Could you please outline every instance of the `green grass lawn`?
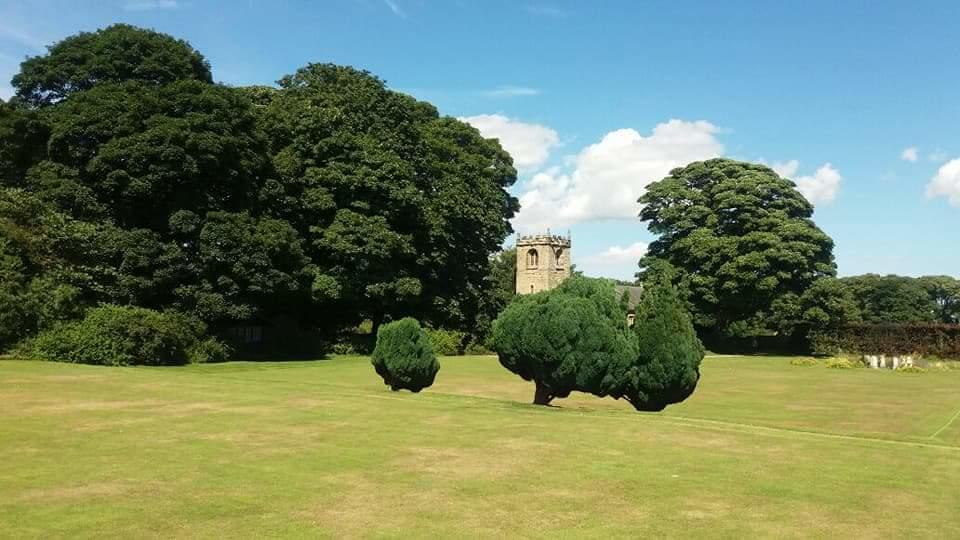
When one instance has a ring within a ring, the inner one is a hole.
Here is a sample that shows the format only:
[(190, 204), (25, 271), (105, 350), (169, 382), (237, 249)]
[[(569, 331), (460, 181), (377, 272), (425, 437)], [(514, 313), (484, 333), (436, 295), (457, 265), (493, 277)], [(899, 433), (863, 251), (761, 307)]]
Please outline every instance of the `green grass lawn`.
[(790, 366), (786, 358), (707, 358), (698, 390), (688, 401), (659, 414), (635, 413), (626, 403), (578, 395), (547, 408), (528, 405), (534, 388), (503, 369), (492, 357), (444, 358), (435, 386), (418, 395), (385, 389), (366, 358), (343, 358), (313, 362), (235, 363), (174, 368), (113, 368), (16, 361), (0, 361), (0, 537), (411, 537), (685, 537), (960, 538), (960, 372), (901, 373)]

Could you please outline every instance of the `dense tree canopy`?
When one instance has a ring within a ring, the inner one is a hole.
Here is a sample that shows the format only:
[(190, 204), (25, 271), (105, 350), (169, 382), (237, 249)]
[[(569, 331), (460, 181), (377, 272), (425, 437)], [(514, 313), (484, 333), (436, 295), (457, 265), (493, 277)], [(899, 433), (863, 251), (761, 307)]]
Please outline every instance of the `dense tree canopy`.
[(18, 95), (0, 108), (0, 321), (10, 321), (0, 338), (0, 348), (59, 322), (81, 318), (86, 309), (104, 303), (190, 313), (220, 332), (233, 326), (283, 320), (283, 325), (334, 331), (370, 318), (375, 323), (414, 314), (433, 325), (484, 332), (501, 305), (489, 255), (499, 250), (518, 204), (505, 190), (517, 179), (510, 156), (495, 141), (484, 139), (474, 127), (437, 113), (435, 107), (390, 89), (370, 73), (328, 64), (311, 64), (280, 80), (279, 87), (231, 88), (213, 83), (208, 63), (189, 44), (166, 35), (122, 24), (93, 32), (74, 35), (25, 61), (13, 82)]
[[(775, 304), (774, 308), (777, 318), (786, 315), (795, 314), (797, 320), (784, 322), (781, 327), (786, 331), (789, 327), (806, 329), (835, 327), (850, 323), (860, 322), (862, 315), (853, 292), (839, 280), (835, 278), (825, 278), (815, 281), (793, 304), (791, 296), (783, 297), (784, 303)], [(796, 306), (796, 312), (792, 311), (792, 306)]]
[(270, 151), (279, 181), (276, 185), (277, 212), (290, 221), (305, 239), (308, 252), (317, 265), (317, 300), (358, 307), (358, 315), (378, 322), (389, 316), (415, 312), (434, 323), (458, 326), (475, 317), (487, 270), (487, 258), (511, 231), (508, 221), (517, 209), (517, 201), (505, 191), (517, 179), (511, 158), (493, 141), (483, 139), (475, 128), (451, 118), (440, 117), (432, 106), (386, 88), (384, 82), (363, 71), (326, 64), (311, 64), (280, 80), (280, 90), (247, 89), (260, 105), (261, 124), (270, 141)]
[(138, 82), (104, 84), (79, 94), (44, 113), (50, 128), (47, 159), (28, 173), (30, 187), (43, 196), (57, 201), (75, 215), (110, 219), (123, 228), (143, 227), (165, 234), (172, 213), (188, 210), (202, 215), (206, 211), (258, 209), (259, 189), (266, 176), (265, 142), (255, 128), (251, 106), (244, 97), (229, 88), (193, 81), (180, 81), (162, 86), (147, 86)]
[(49, 47), (47, 54), (30, 58), (21, 64), (21, 70), (12, 80), (18, 98), (34, 106), (50, 105), (78, 92), (90, 89), (97, 85), (133, 81), (154, 85), (161, 85), (180, 80), (195, 80), (208, 83), (212, 82), (210, 67), (202, 55), (185, 42), (160, 33), (123, 24), (117, 24), (94, 32), (82, 32), (67, 38)]
[(771, 333), (777, 330), (772, 318), (775, 304), (787, 300), (794, 303), (818, 280), (835, 275), (832, 240), (812, 221), (813, 206), (798, 192), (792, 181), (780, 177), (769, 167), (725, 159), (712, 159), (673, 170), (667, 177), (650, 185), (639, 201), (643, 206), (640, 216), (658, 238), (650, 244), (647, 255), (640, 261), (640, 278), (647, 284), (666, 278), (675, 284), (691, 307), (696, 325), (730, 336), (743, 336)]

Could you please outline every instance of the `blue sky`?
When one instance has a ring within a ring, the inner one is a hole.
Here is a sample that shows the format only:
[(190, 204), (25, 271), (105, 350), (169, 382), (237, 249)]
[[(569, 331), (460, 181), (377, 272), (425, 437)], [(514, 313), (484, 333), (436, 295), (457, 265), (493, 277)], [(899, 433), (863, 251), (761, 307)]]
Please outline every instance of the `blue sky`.
[(369, 69), (397, 89), (435, 103), (442, 113), (467, 119), (487, 135), (500, 137), (520, 165), (521, 177), (514, 191), (526, 204), (514, 224), (522, 232), (572, 230), (575, 263), (589, 274), (625, 278), (634, 274), (636, 260), (651, 237), (636, 216), (635, 196), (675, 165), (718, 155), (767, 163), (797, 181), (816, 206), (815, 221), (834, 238), (840, 275), (879, 273), (960, 275), (960, 2), (813, 1), (795, 2), (712, 2), (654, 1), (594, 2), (371, 0), (290, 1), (118, 0), (58, 2), (0, 0), (0, 97), (11, 94), (7, 82), (25, 56), (42, 53), (44, 45), (76, 32), (124, 22), (150, 27), (188, 40), (210, 60), (217, 80), (231, 84), (268, 84), (308, 62), (334, 62)]

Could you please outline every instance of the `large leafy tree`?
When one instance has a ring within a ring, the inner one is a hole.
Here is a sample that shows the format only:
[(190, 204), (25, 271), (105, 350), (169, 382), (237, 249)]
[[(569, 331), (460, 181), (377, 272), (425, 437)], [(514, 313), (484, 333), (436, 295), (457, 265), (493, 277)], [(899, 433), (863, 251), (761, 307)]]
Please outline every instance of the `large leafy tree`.
[(38, 113), (15, 103), (5, 103), (0, 99), (0, 186), (22, 186), (28, 169), (42, 158), (48, 134), (48, 128)]
[(258, 107), (279, 181), (265, 187), (273, 196), (276, 213), (289, 220), (306, 240), (307, 252), (317, 266), (313, 296), (329, 306), (348, 306), (356, 316), (373, 319), (375, 327), (386, 318), (416, 313), (433, 324), (461, 326), (471, 323), (478, 310), (489, 257), (511, 231), (508, 220), (517, 208), (517, 201), (505, 191), (517, 178), (510, 156), (494, 141), (483, 139), (475, 128), (454, 119), (440, 116), (432, 106), (386, 88), (384, 82), (368, 73), (346, 67), (323, 64), (311, 64), (280, 80), (280, 90), (246, 89)]
[(294, 317), (307, 310), (312, 270), (297, 230), (284, 221), (270, 216), (263, 202), (272, 200), (271, 167), (265, 140), (258, 128), (253, 106), (244, 92), (211, 83), (209, 68), (201, 56), (184, 42), (151, 31), (120, 25), (92, 33), (79, 34), (51, 47), (49, 53), (27, 60), (13, 82), (19, 92), (12, 105), (0, 104), (0, 154), (3, 158), (3, 184), (10, 187), (0, 199), (0, 216), (7, 224), (4, 231), (15, 245), (23, 245), (28, 275), (76, 293), (70, 297), (83, 307), (103, 302), (188, 310), (218, 324), (284, 312)]
[(15, 286), (4, 291), (7, 306), (22, 306), (20, 291), (55, 290), (30, 306), (70, 306), (58, 313), (36, 313), (31, 328), (76, 315), (86, 307), (102, 302), (191, 311), (218, 325), (271, 316), (335, 326), (370, 318), (376, 322), (416, 314), (432, 325), (472, 327), (490, 310), (489, 254), (499, 249), (518, 204), (506, 190), (517, 178), (509, 154), (469, 125), (440, 115), (432, 106), (386, 88), (384, 82), (365, 72), (331, 65), (310, 65), (281, 80), (279, 87), (230, 88), (213, 83), (206, 60), (185, 41), (123, 24), (97, 31), (71, 36), (24, 63), (13, 84), (18, 94), (8, 103), (0, 102), (0, 209), (4, 273)]
[(208, 211), (254, 209), (258, 208), (259, 189), (267, 174), (264, 141), (255, 128), (255, 119), (249, 102), (239, 93), (229, 88), (195, 81), (180, 81), (159, 87), (132, 81), (115, 84), (102, 84), (44, 112), (50, 127), (47, 159), (30, 170), (27, 181), (32, 189), (80, 216), (108, 218), (124, 228), (142, 227), (165, 233), (170, 216), (177, 211), (188, 210), (201, 214)]
[(666, 278), (676, 285), (691, 308), (696, 326), (729, 335), (757, 335), (778, 330), (771, 317), (775, 303), (790, 295), (798, 298), (819, 279), (834, 276), (833, 242), (812, 220), (813, 208), (790, 180), (782, 178), (766, 166), (723, 159), (712, 159), (675, 169), (665, 178), (650, 185), (639, 201), (643, 206), (640, 216), (658, 238), (650, 244), (647, 255), (640, 261), (640, 278), (647, 284)]
[(117, 24), (92, 32), (83, 32), (69, 37), (51, 46), (46, 54), (30, 58), (21, 64), (21, 71), (12, 78), (17, 98), (37, 107), (54, 104), (78, 92), (88, 90), (98, 85), (132, 81), (153, 85), (161, 85), (180, 80), (195, 80), (208, 83), (212, 82), (210, 67), (204, 57), (186, 42), (161, 33), (124, 24)]
[(309, 292), (312, 276), (310, 263), (304, 252), (302, 239), (286, 221), (265, 217), (255, 218), (246, 213), (210, 212), (202, 222), (197, 216), (186, 213), (178, 214), (173, 221), (179, 233), (178, 238), (186, 254), (184, 259), (191, 262), (187, 270), (188, 279), (183, 280), (175, 291), (179, 308), (212, 322), (249, 319), (253, 317), (269, 318), (282, 315), (296, 316), (309, 308)]

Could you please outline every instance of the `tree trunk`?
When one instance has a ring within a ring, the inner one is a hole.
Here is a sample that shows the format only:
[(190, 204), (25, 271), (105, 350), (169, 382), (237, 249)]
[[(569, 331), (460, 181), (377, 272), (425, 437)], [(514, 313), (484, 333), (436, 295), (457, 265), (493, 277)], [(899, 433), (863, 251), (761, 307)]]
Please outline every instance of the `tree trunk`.
[(541, 405), (549, 405), (554, 397), (550, 392), (549, 388), (537, 381), (535, 381), (535, 396), (532, 404)]
[(371, 316), (371, 334), (375, 342), (379, 328), (382, 324), (384, 316), (380, 313), (376, 313)]

